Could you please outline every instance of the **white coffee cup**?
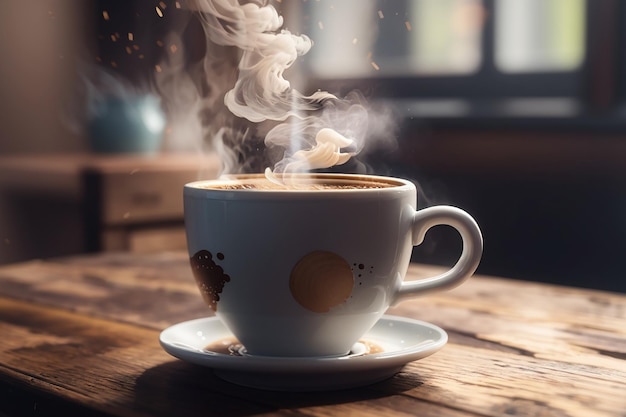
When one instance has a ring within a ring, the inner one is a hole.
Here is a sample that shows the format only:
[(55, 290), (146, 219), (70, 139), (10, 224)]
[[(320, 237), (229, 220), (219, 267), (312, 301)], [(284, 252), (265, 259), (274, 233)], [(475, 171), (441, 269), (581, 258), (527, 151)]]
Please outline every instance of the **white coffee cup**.
[[(344, 174), (316, 174), (296, 176), (297, 184), (290, 189), (276, 189), (261, 175), (252, 174), (190, 183), (184, 186), (184, 208), (188, 248), (193, 272), (203, 298), (251, 355), (302, 357), (335, 356), (344, 355), (374, 325), (390, 306), (404, 299), (457, 286), (474, 273), (482, 256), (482, 238), (478, 225), (466, 212), (452, 206), (435, 206), (416, 211), (417, 196), (415, 187), (411, 182), (398, 178)], [(448, 271), (438, 276), (417, 281), (404, 282), (413, 246), (421, 243), (427, 230), (436, 225), (450, 225), (460, 233), (463, 243), (462, 253), (456, 264)], [(327, 184), (333, 184), (339, 188), (327, 189)], [(317, 189), (310, 189), (311, 183), (316, 183)]]

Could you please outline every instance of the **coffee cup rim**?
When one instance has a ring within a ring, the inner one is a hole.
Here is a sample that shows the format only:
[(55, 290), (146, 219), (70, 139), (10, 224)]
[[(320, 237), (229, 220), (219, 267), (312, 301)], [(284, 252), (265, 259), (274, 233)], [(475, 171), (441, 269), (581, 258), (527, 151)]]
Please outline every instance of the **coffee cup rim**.
[(252, 196), (282, 196), (298, 194), (302, 196), (307, 195), (319, 196), (333, 196), (349, 194), (355, 195), (386, 194), (394, 194), (415, 189), (415, 185), (408, 180), (395, 177), (363, 174), (325, 173), (293, 174), (293, 177), (303, 179), (323, 180), (325, 182), (365, 181), (381, 183), (391, 185), (387, 187), (360, 188), (350, 189), (317, 189), (313, 191), (306, 188), (300, 189), (296, 188), (284, 189), (244, 189), (222, 188), (208, 188), (207, 185), (214, 186), (225, 186), (242, 181), (264, 180), (265, 174), (259, 174), (232, 174), (224, 175), (216, 179), (209, 179), (190, 182), (184, 185), (185, 193), (193, 195), (219, 195), (223, 197), (228, 194), (233, 197)]

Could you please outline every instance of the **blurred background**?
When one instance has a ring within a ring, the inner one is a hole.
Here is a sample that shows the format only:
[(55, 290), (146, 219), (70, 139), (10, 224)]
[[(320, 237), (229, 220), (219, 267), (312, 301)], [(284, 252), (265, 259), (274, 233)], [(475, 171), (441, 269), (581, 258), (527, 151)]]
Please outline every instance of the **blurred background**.
[[(484, 231), (485, 249), (479, 273), (626, 292), (626, 281), (620, 258), (626, 254), (626, 89), (623, 80), (626, 61), (626, 4), (617, 0), (285, 0), (272, 3), (284, 13), (286, 29), (309, 35), (315, 43), (311, 51), (299, 60), (292, 73), (302, 88), (344, 94), (356, 87), (372, 101), (393, 109), (397, 115), (397, 146), (372, 150), (363, 157), (373, 173), (409, 177), (420, 186), (419, 207), (449, 203), (472, 213)], [(44, 0), (36, 2), (8, 2), (0, 15), (0, 47), (5, 55), (0, 62), (0, 263), (103, 250), (154, 251), (184, 249), (180, 187), (188, 180), (217, 175), (220, 163), (195, 144), (165, 127), (157, 149), (94, 149), (92, 138), (97, 134), (87, 128), (76, 98), (85, 92), (85, 68), (99, 68), (121, 82), (121, 90), (145, 91), (163, 73), (162, 58), (186, 51), (180, 65), (187, 66), (202, 59), (206, 51), (201, 27), (185, 1)], [(442, 226), (429, 232), (426, 243), (414, 250), (414, 261), (450, 265), (461, 248), (454, 231)]]

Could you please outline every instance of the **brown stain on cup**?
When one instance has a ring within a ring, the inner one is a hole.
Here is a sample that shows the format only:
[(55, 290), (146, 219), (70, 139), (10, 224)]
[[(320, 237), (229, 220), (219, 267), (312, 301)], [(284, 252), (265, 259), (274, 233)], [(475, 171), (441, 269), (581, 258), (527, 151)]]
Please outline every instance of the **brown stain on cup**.
[[(202, 296), (205, 301), (213, 311), (217, 311), (217, 304), (220, 299), (219, 295), (222, 291), (225, 283), (230, 281), (230, 276), (224, 273), (223, 268), (215, 263), (212, 253), (206, 250), (201, 250), (194, 254), (190, 259), (193, 274), (197, 284), (200, 289)], [(218, 260), (224, 260), (224, 255), (218, 252), (216, 256)]]
[(354, 277), (349, 263), (339, 255), (328, 251), (314, 251), (301, 258), (293, 268), (290, 277), (290, 290), (294, 298), (300, 305), (309, 310), (318, 313), (324, 313), (343, 303), (350, 297), (354, 284)]

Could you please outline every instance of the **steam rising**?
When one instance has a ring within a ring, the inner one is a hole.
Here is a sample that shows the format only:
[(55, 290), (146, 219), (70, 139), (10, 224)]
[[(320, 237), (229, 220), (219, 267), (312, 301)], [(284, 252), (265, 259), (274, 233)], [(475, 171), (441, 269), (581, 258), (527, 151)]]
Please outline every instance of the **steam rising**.
[(267, 120), (285, 121), (289, 116), (297, 116), (303, 111), (312, 111), (318, 109), (321, 102), (326, 99), (336, 99), (334, 95), (324, 92), (319, 92), (309, 96), (304, 96), (296, 90), (292, 89), (289, 81), (284, 78), (284, 73), (295, 61), (297, 57), (306, 54), (312, 46), (311, 40), (305, 35), (296, 36), (287, 30), (277, 31), (283, 26), (283, 19), (271, 5), (262, 6), (254, 3), (240, 4), (235, 0), (197, 0), (198, 10), (203, 12), (202, 17), (210, 39), (217, 44), (225, 46), (235, 46), (243, 51), (238, 67), (239, 77), (233, 89), (227, 92), (224, 101), (233, 114), (253, 122), (261, 122)]
[[(201, 69), (210, 88), (195, 81), (193, 74), (180, 80), (166, 74), (180, 74), (180, 63), (171, 57), (157, 83), (162, 96), (168, 96), (171, 109), (184, 109), (180, 115), (201, 114), (200, 126), (188, 120), (177, 127), (182, 128), (193, 126), (193, 135), (201, 134), (208, 138), (216, 150), (230, 156), (226, 162), (225, 173), (252, 168), (251, 154), (258, 153), (262, 144), (270, 160), (261, 160), (265, 167), (273, 164), (273, 169), (265, 169), (269, 179), (279, 181), (278, 175), (326, 168), (343, 164), (363, 149), (367, 137), (389, 137), (390, 113), (377, 111), (375, 121), (361, 94), (353, 93), (342, 99), (322, 90), (306, 95), (294, 89), (284, 75), (300, 55), (306, 54), (312, 47), (312, 40), (303, 34), (297, 35), (283, 28), (283, 19), (274, 7), (261, 0), (241, 3), (237, 0), (195, 0), (191, 6), (199, 15), (206, 35), (207, 53)], [(182, 90), (188, 92), (192, 84), (195, 97), (186, 97), (185, 103), (174, 104)], [(234, 62), (237, 70), (228, 70), (225, 65)], [(264, 135), (264, 144), (254, 139)], [(215, 59), (218, 52), (228, 58)], [(223, 108), (215, 98), (223, 98)]]
[[(348, 153), (341, 152), (341, 148), (349, 147), (353, 142), (332, 129), (328, 128), (323, 128), (317, 134), (315, 138), (315, 145), (311, 148), (307, 150), (302, 149), (296, 152), (289, 158), (287, 158), (282, 161), (285, 165), (281, 171), (285, 173), (303, 172), (312, 169), (326, 168), (337, 165), (343, 165), (349, 160), (352, 155)], [(268, 167), (265, 172), (267, 178), (276, 183), (286, 182), (283, 175), (282, 182)]]

